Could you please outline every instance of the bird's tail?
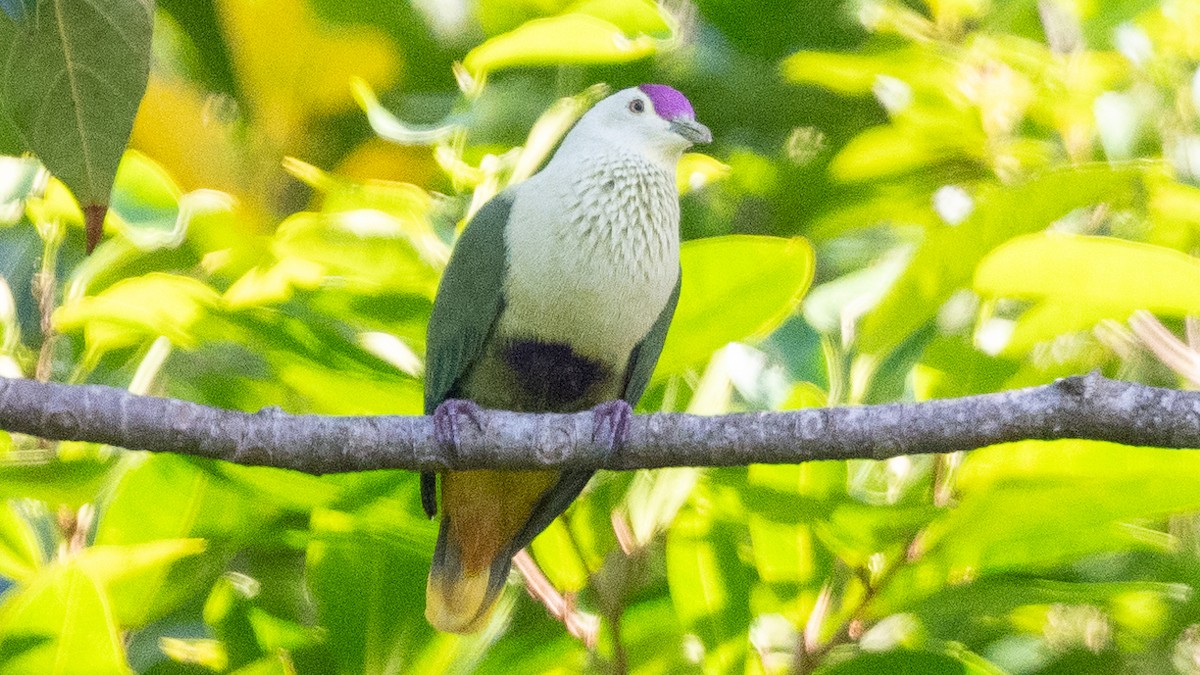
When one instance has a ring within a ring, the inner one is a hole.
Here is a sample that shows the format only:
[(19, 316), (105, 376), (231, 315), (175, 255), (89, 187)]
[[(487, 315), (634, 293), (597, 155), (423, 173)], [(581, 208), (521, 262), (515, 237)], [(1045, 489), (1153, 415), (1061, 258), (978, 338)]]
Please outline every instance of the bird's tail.
[(592, 472), (584, 469), (562, 473), (551, 471), (464, 471), (443, 473), (441, 485), (442, 518), (427, 585), (426, 615), (431, 624), (441, 631), (463, 633), (475, 632), (486, 626), (511, 569), (513, 555), (527, 545), (560, 514), (582, 490)]
[(427, 583), (426, 602), (426, 618), (439, 631), (458, 633), (472, 633), (481, 630), (490, 619), (511, 569), (511, 555), (500, 555), (484, 568), (473, 572), (463, 568), (461, 548), (454, 537), (449, 536), (450, 522), (449, 514), (444, 513), (440, 526), (438, 538)]

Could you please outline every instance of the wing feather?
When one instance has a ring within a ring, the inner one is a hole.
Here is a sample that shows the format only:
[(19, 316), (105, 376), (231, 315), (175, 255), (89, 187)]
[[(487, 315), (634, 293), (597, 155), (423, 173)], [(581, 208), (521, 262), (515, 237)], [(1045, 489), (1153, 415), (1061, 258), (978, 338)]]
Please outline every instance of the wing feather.
[[(451, 397), (458, 383), (482, 352), (503, 307), (502, 289), (507, 265), (507, 259), (504, 235), (512, 204), (511, 195), (501, 194), (488, 201), (473, 217), (458, 240), (442, 277), (428, 326), (426, 349), (426, 367), (424, 401), (425, 414), (432, 414), (439, 404)], [(430, 518), (437, 513), (436, 475), (425, 471), (421, 476), (421, 499), (424, 510)]]
[(511, 196), (501, 194), (489, 201), (476, 213), (458, 240), (442, 277), (428, 326), (426, 351), (425, 414), (432, 414), (438, 405), (451, 396), (454, 387), (482, 352), (503, 306), (502, 288), (507, 266), (504, 234), (512, 203)]
[(623, 398), (632, 406), (636, 406), (650, 380), (662, 350), (669, 327), (678, 302), (682, 278), (680, 273), (671, 295), (660, 314), (643, 339), (634, 347), (626, 373), (626, 382)]

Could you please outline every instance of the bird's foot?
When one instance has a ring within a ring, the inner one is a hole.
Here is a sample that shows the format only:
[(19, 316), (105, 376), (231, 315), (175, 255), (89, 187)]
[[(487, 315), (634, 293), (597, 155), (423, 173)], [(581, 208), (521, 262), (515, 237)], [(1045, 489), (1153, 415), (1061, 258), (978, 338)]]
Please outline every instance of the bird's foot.
[(435, 430), (435, 439), (442, 448), (457, 453), (460, 446), (460, 441), (458, 433), (459, 420), (464, 417), (474, 424), (476, 428), (482, 430), (482, 408), (474, 402), (466, 399), (448, 399), (439, 404), (433, 414), (433, 418)]
[(593, 442), (605, 447), (611, 452), (620, 448), (627, 439), (633, 414), (631, 406), (624, 400), (618, 399), (602, 403), (592, 408), (593, 418)]

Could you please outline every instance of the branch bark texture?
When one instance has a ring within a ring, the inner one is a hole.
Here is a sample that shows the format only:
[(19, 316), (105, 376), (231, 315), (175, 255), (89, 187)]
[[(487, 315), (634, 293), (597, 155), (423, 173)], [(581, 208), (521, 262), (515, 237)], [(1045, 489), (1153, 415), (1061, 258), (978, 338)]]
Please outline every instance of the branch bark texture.
[(435, 439), (432, 418), (421, 416), (344, 416), (291, 415), (274, 408), (248, 413), (213, 408), (179, 400), (133, 395), (123, 390), (93, 385), (69, 385), (0, 378), (0, 429), (49, 439), (97, 442), (130, 449), (178, 453), (251, 465), (270, 466), (317, 474), (384, 469), (433, 470), (583, 468), (621, 470), (675, 466), (728, 466), (758, 463), (772, 464), (857, 458), (881, 459), (902, 455), (952, 452), (1023, 439), (1088, 439), (1167, 448), (1200, 448), (1200, 392), (1179, 391), (1110, 380), (1096, 374), (1063, 379), (1051, 385), (970, 397), (923, 402), (704, 417), (677, 413), (634, 416), (627, 442), (611, 452), (603, 438), (593, 438), (593, 414), (527, 414), (486, 410), (479, 427), (466, 420), (458, 429), (460, 448), (441, 448)]

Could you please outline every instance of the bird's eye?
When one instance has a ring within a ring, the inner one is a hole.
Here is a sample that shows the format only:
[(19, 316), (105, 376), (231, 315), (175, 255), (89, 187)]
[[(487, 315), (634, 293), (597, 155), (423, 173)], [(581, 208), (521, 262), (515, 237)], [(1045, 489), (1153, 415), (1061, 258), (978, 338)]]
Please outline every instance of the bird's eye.
[(636, 99), (631, 100), (628, 106), (629, 110), (634, 113), (642, 113), (645, 109), (645, 104), (643, 100), (639, 98), (634, 98)]

